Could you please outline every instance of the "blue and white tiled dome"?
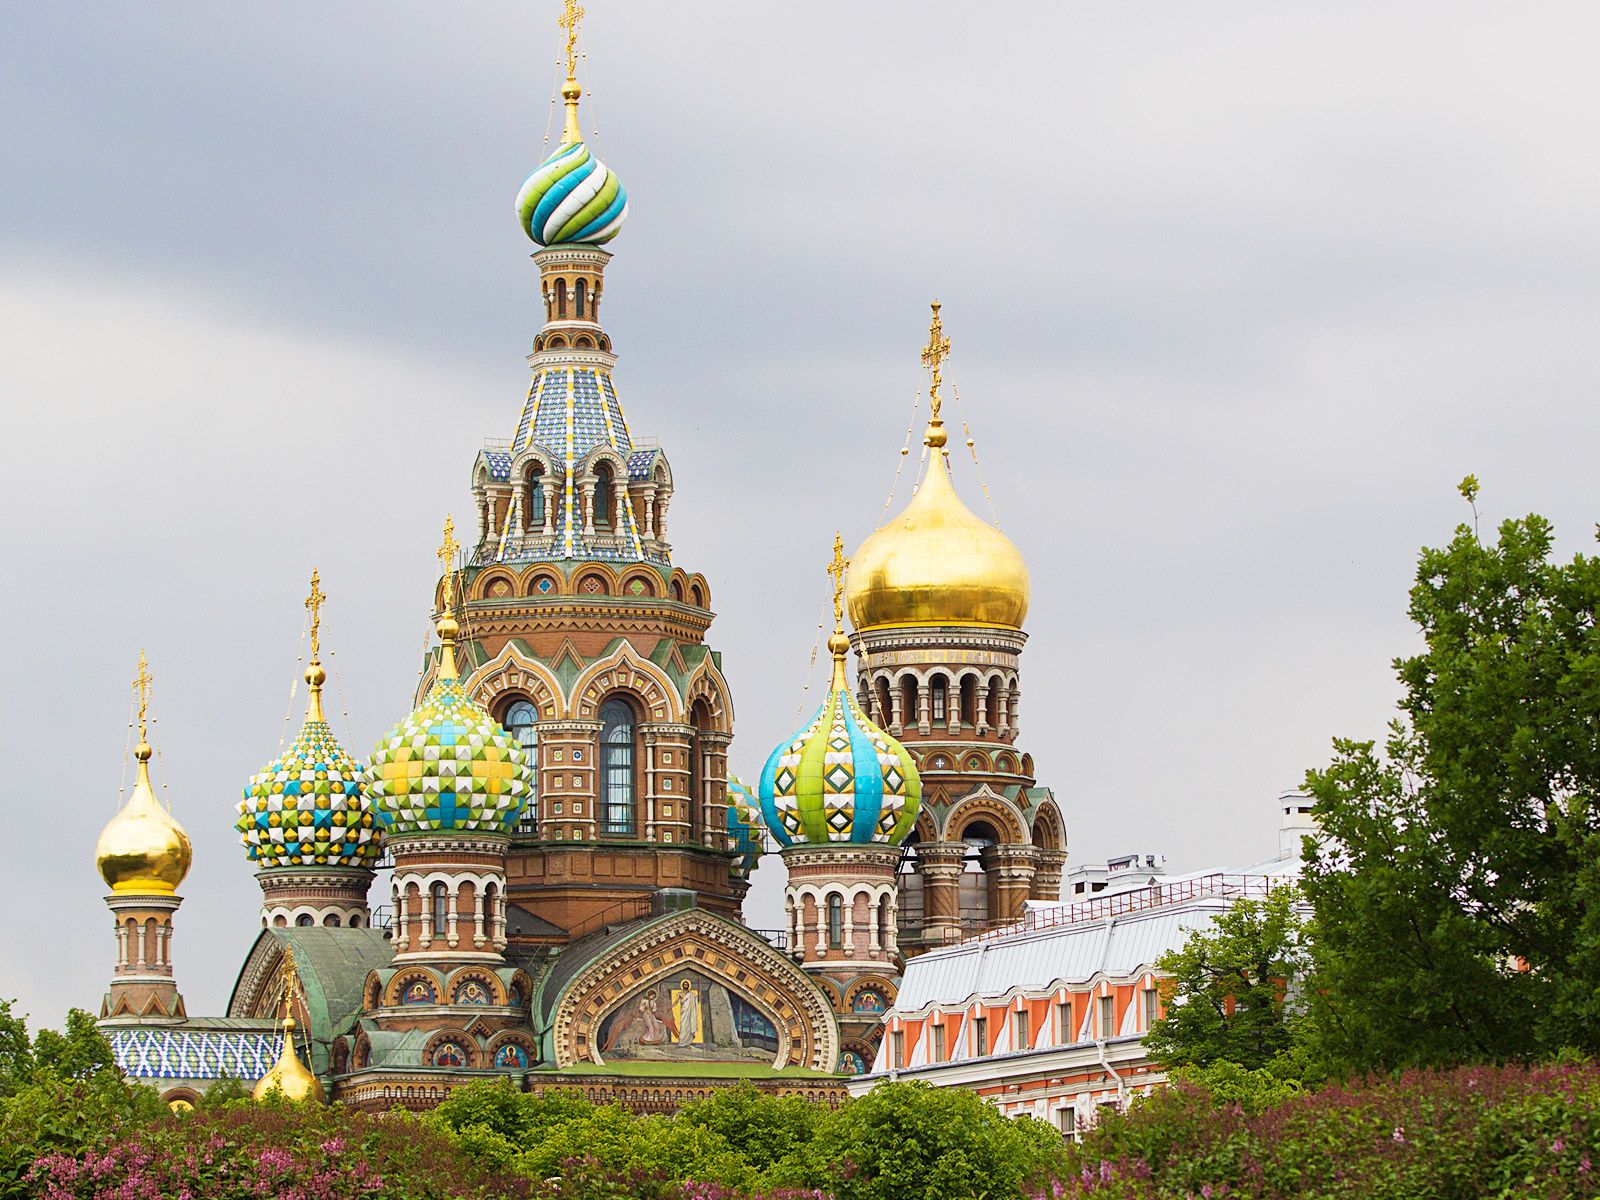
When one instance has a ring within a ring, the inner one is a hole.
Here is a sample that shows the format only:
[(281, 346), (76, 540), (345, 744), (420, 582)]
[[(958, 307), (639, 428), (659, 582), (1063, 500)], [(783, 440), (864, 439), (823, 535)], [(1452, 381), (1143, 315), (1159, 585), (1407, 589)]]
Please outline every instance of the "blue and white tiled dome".
[(728, 780), (726, 824), (730, 847), (740, 855), (734, 862), (735, 873), (747, 875), (755, 868), (762, 852), (759, 811), (760, 801), (748, 785), (731, 775)]
[(381, 853), (377, 827), (363, 788), (364, 768), (345, 751), (322, 716), (316, 705), (289, 748), (250, 780), (238, 805), (237, 827), (250, 860), (261, 869), (335, 865), (371, 867)]

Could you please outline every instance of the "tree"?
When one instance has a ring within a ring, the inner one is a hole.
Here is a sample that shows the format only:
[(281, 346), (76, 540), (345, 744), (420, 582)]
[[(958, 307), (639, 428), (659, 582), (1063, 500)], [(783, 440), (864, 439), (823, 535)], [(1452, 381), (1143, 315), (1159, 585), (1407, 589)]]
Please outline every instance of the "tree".
[(1052, 1177), (1062, 1160), (1062, 1136), (1049, 1125), (1028, 1117), (1012, 1119), (978, 1096), (961, 1088), (935, 1088), (921, 1081), (887, 1083), (825, 1115), (807, 1150), (779, 1164), (767, 1182), (826, 1190), (839, 1200), (974, 1200), (1025, 1195), (1024, 1185)]
[(1295, 890), (1287, 884), (1260, 900), (1242, 898), (1217, 915), (1210, 926), (1192, 930), (1182, 946), (1157, 961), (1165, 1016), (1152, 1024), (1145, 1042), (1153, 1057), (1169, 1068), (1201, 1069), (1225, 1062), (1251, 1071), (1288, 1063), (1296, 1046), (1301, 1016), (1289, 999), (1291, 985), (1305, 970), (1304, 930)]
[(1600, 1053), (1600, 681), (1600, 560), (1579, 554), (1569, 562), (1553, 562), (1553, 527), (1537, 514), (1500, 524), (1497, 541), (1485, 545), (1477, 532), (1477, 482), (1469, 476), (1460, 489), (1475, 513), (1444, 548), (1422, 551), (1409, 610), (1424, 639), (1423, 652), (1394, 662), (1404, 692), (1382, 754), (1372, 741), (1335, 740), (1332, 764), (1306, 777), (1323, 835), (1309, 849), (1302, 886), (1314, 909), (1315, 986), (1308, 991), (1317, 1029), (1332, 1058), (1353, 1069), (1527, 1058), (1565, 1047)]

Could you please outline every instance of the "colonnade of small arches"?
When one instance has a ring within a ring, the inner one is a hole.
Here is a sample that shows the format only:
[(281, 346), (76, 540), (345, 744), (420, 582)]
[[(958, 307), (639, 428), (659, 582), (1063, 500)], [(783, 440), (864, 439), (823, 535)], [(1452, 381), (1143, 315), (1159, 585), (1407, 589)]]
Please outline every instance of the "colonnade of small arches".
[(898, 898), (896, 885), (830, 882), (793, 884), (786, 889), (785, 914), (791, 947), (802, 948), (809, 941), (809, 960), (891, 960), (898, 952)]
[[(543, 599), (565, 596), (591, 597), (614, 596), (630, 600), (666, 599), (700, 609), (710, 608), (710, 588), (703, 575), (674, 568), (664, 580), (659, 569), (643, 565), (616, 569), (606, 564), (586, 563), (565, 572), (555, 563), (544, 563), (519, 570), (501, 563), (480, 571), (469, 583), (466, 600), (500, 601), (516, 597)], [(435, 603), (443, 603), (441, 591)]]
[(1021, 692), (1016, 670), (935, 667), (923, 669), (879, 669), (861, 677), (858, 684), (858, 702), (871, 713), (874, 721), (897, 737), (909, 727), (928, 737), (944, 731), (952, 735), (968, 731), (980, 736), (991, 735), (1006, 742), (1016, 739)]
[(369, 913), (364, 905), (332, 906), (321, 904), (274, 905), (269, 903), (262, 908), (262, 926), (287, 927), (362, 928), (369, 924)]
[(646, 550), (650, 557), (665, 560), (670, 552), (667, 542), (667, 516), (674, 490), (670, 465), (658, 449), (652, 454), (653, 462), (639, 471), (609, 442), (600, 442), (569, 468), (562, 456), (535, 442), (513, 456), (506, 477), (499, 480), (483, 455), (474, 474), (473, 495), (478, 515), (478, 545), (495, 551), (547, 547), (565, 536), (570, 522), (577, 547), (589, 551), (615, 549), (634, 557)]
[(148, 969), (171, 970), (171, 923), (152, 916), (125, 916), (116, 918), (115, 929), (117, 945), (116, 970), (120, 972), (130, 971), (135, 973)]
[(503, 876), (494, 871), (434, 871), (423, 874), (397, 873), (392, 885), (394, 944), (398, 954), (414, 949), (418, 954), (434, 949), (455, 951), (463, 946), (464, 939), (474, 950), (503, 950), (506, 944)]

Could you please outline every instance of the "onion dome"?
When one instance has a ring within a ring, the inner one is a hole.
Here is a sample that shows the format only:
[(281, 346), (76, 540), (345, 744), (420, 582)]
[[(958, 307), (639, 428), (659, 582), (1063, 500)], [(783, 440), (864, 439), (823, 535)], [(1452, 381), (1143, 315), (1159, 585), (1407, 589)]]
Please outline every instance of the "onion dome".
[(726, 827), (731, 847), (738, 853), (734, 868), (737, 873), (747, 875), (757, 866), (762, 850), (759, 817), (760, 801), (750, 787), (738, 778), (730, 776), (728, 782)]
[(326, 675), (319, 658), (320, 607), (325, 597), (315, 570), (307, 606), (311, 611), (311, 659), (304, 677), (310, 691), (305, 721), (290, 747), (250, 780), (239, 803), (236, 825), (249, 859), (261, 869), (337, 865), (372, 868), (381, 851), (374, 818), (364, 793), (364, 768), (340, 746), (324, 716), (321, 695)]
[(518, 193), (517, 208), (522, 228), (529, 238), (541, 246), (583, 244), (602, 245), (617, 235), (627, 215), (627, 197), (618, 177), (594, 156), (582, 140), (577, 113), (581, 89), (575, 78), (576, 16), (581, 16), (581, 9), (568, 27), (567, 78), (561, 90), (567, 112), (561, 145), (526, 180)]
[(781, 845), (838, 843), (898, 845), (912, 829), (920, 806), (921, 780), (912, 756), (901, 744), (866, 718), (850, 690), (845, 666), (849, 643), (842, 629), (841, 597), (845, 564), (841, 539), (836, 537), (834, 562), (836, 627), (827, 644), (834, 661), (829, 694), (806, 727), (774, 749), (765, 763), (758, 786), (764, 823)]
[(96, 846), (96, 867), (107, 885), (116, 893), (171, 895), (186, 876), (192, 861), (192, 844), (185, 830), (155, 797), (147, 766), (153, 751), (147, 740), (146, 722), (149, 676), (145, 656), (141, 651), (138, 680), (140, 741), (134, 752), (137, 762), (136, 780), (131, 796), (99, 834)]
[(253, 1100), (261, 1101), (276, 1093), (285, 1099), (296, 1102), (309, 1100), (321, 1102), (326, 1098), (320, 1079), (301, 1062), (295, 1046), (294, 1033), (297, 1024), (292, 1014), (296, 997), (303, 997), (299, 977), (294, 964), (293, 946), (285, 943), (281, 974), (282, 1000), (283, 1010), (281, 1019), (282, 1041), (278, 1061), (257, 1083), (252, 1092)]
[[(454, 649), (460, 626), (450, 613), (454, 594), (454, 570), (446, 566), (444, 613), (435, 626), (442, 643), (437, 679), (422, 703), (375, 746), (366, 774), (366, 795), (382, 822), (384, 836), (436, 832), (510, 833), (531, 791), (533, 772), (519, 744), (470, 697), (459, 678)], [(441, 559), (452, 562), (457, 548), (449, 523)]]
[(954, 490), (944, 449), (948, 437), (939, 416), (940, 365), (948, 351), (935, 302), (930, 344), (922, 356), (934, 369), (930, 396), (932, 415), (924, 441), (932, 456), (918, 491), (899, 516), (870, 535), (853, 557), (847, 596), (851, 622), (857, 630), (896, 625), (981, 625), (1020, 629), (1029, 609), (1030, 583), (1026, 564), (1012, 540), (969, 510)]

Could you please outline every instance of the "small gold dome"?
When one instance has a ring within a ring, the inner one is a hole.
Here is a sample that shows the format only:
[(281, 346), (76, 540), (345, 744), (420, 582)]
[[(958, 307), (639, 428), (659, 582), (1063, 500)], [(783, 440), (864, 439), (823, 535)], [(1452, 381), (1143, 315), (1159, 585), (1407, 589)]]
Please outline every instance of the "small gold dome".
[(96, 848), (96, 865), (102, 877), (115, 893), (172, 894), (185, 877), (192, 862), (192, 843), (183, 828), (156, 799), (149, 778), (148, 761), (152, 753), (150, 745), (141, 741), (135, 752), (138, 762), (136, 782), (131, 797), (100, 833)]
[(870, 535), (852, 558), (846, 591), (851, 622), (857, 630), (896, 625), (982, 625), (1021, 629), (1030, 601), (1029, 575), (1023, 557), (1010, 539), (970, 511), (955, 492), (940, 445), (930, 441), (933, 460), (917, 493), (899, 516)]
[(282, 1020), (283, 1040), (278, 1063), (254, 1086), (252, 1098), (259, 1102), (275, 1091), (287, 1099), (296, 1102), (311, 1100), (322, 1102), (326, 1097), (319, 1079), (302, 1064), (295, 1049), (293, 1035), (296, 1023), (291, 1016)]

